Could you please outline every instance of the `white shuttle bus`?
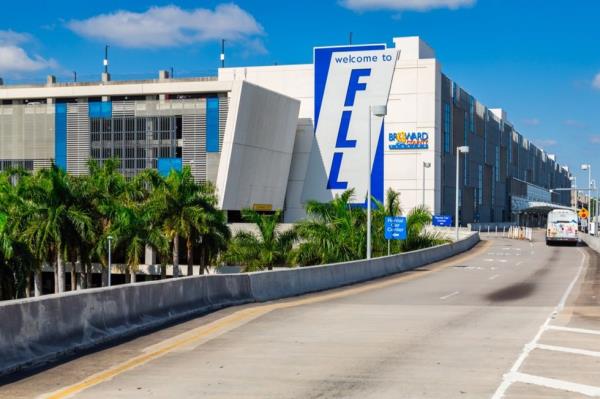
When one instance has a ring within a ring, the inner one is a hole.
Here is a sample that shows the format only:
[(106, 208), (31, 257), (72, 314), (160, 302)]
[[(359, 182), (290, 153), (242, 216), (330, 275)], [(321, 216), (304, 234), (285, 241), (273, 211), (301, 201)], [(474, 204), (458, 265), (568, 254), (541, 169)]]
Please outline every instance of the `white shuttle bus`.
[(576, 245), (578, 241), (578, 216), (575, 211), (566, 209), (556, 209), (548, 212), (546, 235), (546, 244), (550, 245), (557, 242), (566, 242)]

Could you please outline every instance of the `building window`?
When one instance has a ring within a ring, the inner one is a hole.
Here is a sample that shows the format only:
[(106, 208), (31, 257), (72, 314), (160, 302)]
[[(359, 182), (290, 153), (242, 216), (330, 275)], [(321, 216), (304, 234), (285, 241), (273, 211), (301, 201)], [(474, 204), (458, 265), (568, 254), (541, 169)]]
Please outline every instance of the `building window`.
[[(464, 114), (464, 138), (464, 145), (467, 146), (469, 145), (468, 134), (469, 134), (468, 127), (468, 114), (466, 111)], [(468, 154), (464, 154), (464, 174), (463, 172), (464, 180), (464, 186), (468, 186), (468, 181), (469, 177), (468, 172), (469, 168), (468, 167)]]
[(478, 204), (481, 205), (483, 204), (483, 165), (478, 165)]
[(446, 103), (444, 105), (444, 151), (449, 154), (451, 151), (451, 108), (450, 104)]
[[(496, 185), (496, 180), (492, 179), (491, 180), (491, 203), (492, 211), (493, 213), (493, 208), (495, 205)], [(492, 171), (493, 171), (496, 175), (499, 168), (496, 166), (494, 166)], [(493, 218), (492, 216), (492, 220), (493, 222)]]
[(470, 104), (469, 108), (470, 118), (470, 129), (473, 134), (475, 130), (475, 107), (474, 98), (472, 97), (470, 97)]
[(495, 179), (498, 183), (500, 180), (500, 148), (501, 147), (497, 146), (495, 148)]
[(90, 154), (92, 159), (96, 160), (100, 165), (104, 160), (114, 157), (122, 160), (120, 170), (127, 177), (135, 176), (138, 172), (150, 167), (156, 167), (158, 158), (169, 158), (176, 157), (181, 158), (182, 154), (181, 147), (177, 146), (177, 139), (181, 134), (182, 128), (181, 115), (173, 116), (146, 117), (116, 116), (109, 118), (90, 118), (91, 149)]

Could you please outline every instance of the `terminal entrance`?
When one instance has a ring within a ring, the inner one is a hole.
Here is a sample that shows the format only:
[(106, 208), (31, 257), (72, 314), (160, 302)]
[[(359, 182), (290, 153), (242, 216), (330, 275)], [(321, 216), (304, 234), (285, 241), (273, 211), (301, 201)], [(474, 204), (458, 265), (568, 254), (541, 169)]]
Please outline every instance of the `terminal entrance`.
[(547, 222), (547, 216), (549, 212), (555, 209), (572, 209), (571, 207), (550, 203), (544, 202), (530, 201), (520, 198), (513, 197), (511, 202), (512, 208), (512, 220), (520, 226), (527, 227), (545, 227)]

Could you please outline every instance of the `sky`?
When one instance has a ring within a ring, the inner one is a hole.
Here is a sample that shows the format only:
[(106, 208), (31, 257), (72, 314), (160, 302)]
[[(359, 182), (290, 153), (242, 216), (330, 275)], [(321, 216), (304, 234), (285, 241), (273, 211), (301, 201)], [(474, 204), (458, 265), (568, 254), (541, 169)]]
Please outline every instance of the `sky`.
[(79, 80), (97, 80), (102, 69), (105, 43), (109, 45), (110, 71), (115, 79), (155, 77), (158, 70), (173, 68), (175, 77), (214, 74), (219, 64), (220, 40), (226, 38), (227, 66), (311, 63), (314, 46), (348, 44), (350, 31), (355, 44), (386, 42), (391, 45), (393, 37), (418, 35), (433, 47), (445, 74), (490, 108), (502, 107), (518, 131), (549, 153), (555, 153), (558, 161), (574, 172), (579, 187), (587, 186), (588, 174), (579, 170), (581, 163), (592, 163), (592, 177), (600, 181), (600, 44), (600, 0), (311, 0), (297, 1), (275, 0), (153, 0), (106, 0), (89, 2), (78, 0), (31, 0), (3, 2), (0, 18), (0, 74), (6, 84), (22, 82), (42, 82), (50, 72), (61, 80), (71, 80), (75, 70)]

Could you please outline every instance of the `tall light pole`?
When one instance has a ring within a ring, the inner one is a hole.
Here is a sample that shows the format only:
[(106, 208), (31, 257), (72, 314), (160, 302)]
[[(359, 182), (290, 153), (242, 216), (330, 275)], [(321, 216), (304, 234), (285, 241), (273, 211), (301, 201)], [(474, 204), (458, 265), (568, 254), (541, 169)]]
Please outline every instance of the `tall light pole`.
[[(594, 223), (594, 235), (598, 234), (596, 227), (597, 220), (596, 218), (597, 214), (598, 202), (598, 188), (596, 184), (596, 180), (592, 178), (591, 182), (590, 199), (590, 204), (589, 215), (591, 219), (592, 223)], [(594, 204), (594, 214), (592, 218), (591, 210), (592, 200), (591, 196), (593, 191), (595, 199)], [(591, 230), (591, 224), (588, 224), (588, 228), (590, 232)]]
[[(587, 170), (588, 172), (588, 187), (589, 191), (588, 192), (588, 208), (591, 208), (591, 164), (582, 164), (581, 166), (581, 170)], [(589, 235), (590, 225), (590, 214), (588, 211), (587, 230), (587, 231)]]
[(372, 251), (371, 248), (371, 168), (371, 148), (372, 126), (372, 117), (375, 116), (380, 117), (384, 117), (387, 113), (387, 107), (384, 105), (375, 105), (377, 106), (369, 105), (369, 118), (368, 151), (368, 169), (367, 202), (367, 249), (366, 258), (370, 260)]
[(455, 200), (455, 221), (456, 241), (460, 240), (459, 239), (459, 181), (460, 161), (459, 163), (461, 153), (466, 154), (469, 152), (469, 146), (458, 146), (456, 149), (456, 177)]
[(432, 163), (423, 161), (422, 163), (423, 167), (422, 186), (422, 205), (425, 206), (425, 175), (426, 169), (431, 167), (431, 164)]
[(107, 284), (110, 288), (111, 284), (111, 274), (112, 264), (111, 253), (112, 241), (113, 237), (110, 235), (107, 237), (108, 241), (108, 279)]
[[(573, 201), (573, 192), (571, 192), (571, 197), (570, 199), (571, 205), (573, 208), (577, 208), (577, 202), (578, 198), (577, 191), (575, 191), (575, 201)], [(571, 176), (569, 179), (571, 182), (571, 186), (572, 188), (576, 188), (577, 187), (576, 182), (576, 178), (575, 176)]]

